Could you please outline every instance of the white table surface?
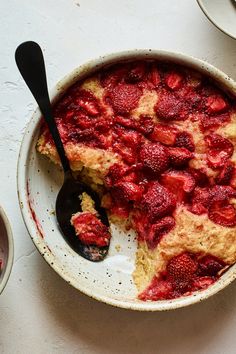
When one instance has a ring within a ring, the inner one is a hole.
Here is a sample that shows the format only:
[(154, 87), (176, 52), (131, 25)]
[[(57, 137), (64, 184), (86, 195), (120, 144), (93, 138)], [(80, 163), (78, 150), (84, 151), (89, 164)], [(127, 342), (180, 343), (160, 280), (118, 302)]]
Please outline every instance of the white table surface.
[(9, 217), (13, 229), (15, 245), (15, 259), (12, 274), (5, 290), (0, 298), (0, 353), (31, 353), (130, 354), (189, 354), (232, 354), (236, 352), (235, 336), (236, 330), (236, 282), (220, 293), (201, 304), (171, 312), (161, 313), (141, 313), (118, 309), (95, 301), (81, 294), (63, 281), (44, 261), (36, 250), (29, 237), (23, 223), (18, 205), (16, 189), (16, 168), (18, 153), (24, 129), (36, 105), (17, 71), (14, 60), (14, 50), (19, 43), (26, 40), (35, 40), (41, 44), (45, 52), (49, 84), (50, 88), (67, 73), (80, 64), (92, 58), (106, 53), (133, 48), (155, 48), (183, 52), (208, 61), (236, 79), (236, 42), (219, 31), (204, 17), (195, 0), (18, 0), (0, 0), (0, 7), (0, 202)]

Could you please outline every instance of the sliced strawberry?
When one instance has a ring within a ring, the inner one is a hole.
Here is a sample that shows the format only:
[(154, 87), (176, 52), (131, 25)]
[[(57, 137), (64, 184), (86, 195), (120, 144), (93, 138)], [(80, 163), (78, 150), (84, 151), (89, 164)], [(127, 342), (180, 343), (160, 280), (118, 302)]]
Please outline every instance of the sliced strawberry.
[(183, 79), (183, 77), (180, 73), (176, 72), (171, 72), (167, 74), (165, 78), (165, 82), (169, 89), (170, 88), (172, 90), (178, 90), (182, 85)]
[(112, 148), (113, 146), (113, 150), (119, 154), (123, 159), (126, 164), (131, 165), (135, 163), (136, 159), (136, 151), (132, 148), (127, 146), (122, 142), (114, 142)]
[(174, 198), (173, 194), (169, 192), (166, 188), (162, 186), (157, 182), (151, 182), (148, 187), (147, 191), (143, 196), (140, 205), (141, 208), (145, 210), (149, 219), (152, 223), (154, 222), (158, 219), (162, 217), (172, 213), (175, 208), (176, 204), (175, 198)]
[(196, 187), (194, 190), (193, 196), (192, 199), (192, 206), (190, 207), (190, 211), (198, 215), (200, 215), (207, 212), (208, 206), (209, 208), (210, 197), (210, 193), (208, 188), (204, 188)]
[(195, 179), (196, 183), (196, 185), (200, 187), (204, 187), (208, 185), (209, 185), (209, 181), (207, 176), (201, 169), (189, 168), (188, 167), (187, 172), (188, 172), (192, 174)]
[(128, 113), (138, 105), (138, 102), (142, 94), (142, 90), (135, 85), (129, 84), (123, 84), (121, 83), (116, 86), (110, 91), (108, 91), (108, 97), (110, 98), (111, 102), (112, 105), (116, 113), (120, 114), (124, 114)]
[(107, 246), (111, 237), (107, 226), (102, 223), (95, 215), (89, 212), (84, 212), (82, 213), (78, 213), (73, 215), (71, 219), (71, 224), (74, 226), (76, 234), (82, 243), (88, 245), (95, 245), (99, 247)]
[(137, 62), (132, 66), (127, 75), (126, 81), (129, 83), (135, 83), (140, 81), (144, 78), (146, 70), (146, 66), (145, 62)]
[(193, 176), (189, 173), (185, 171), (182, 171), (172, 170), (162, 174), (160, 180), (161, 184), (165, 186), (170, 192), (176, 195), (177, 199), (178, 203), (179, 202), (183, 201), (184, 198), (186, 193), (188, 193), (192, 192), (195, 186), (195, 180)]
[(99, 108), (99, 106), (96, 97), (90, 92), (86, 90), (81, 90), (77, 99), (76, 100), (77, 105), (82, 108), (91, 116), (96, 116), (100, 113)]
[(168, 160), (168, 155), (165, 147), (162, 145), (158, 143), (149, 143), (143, 145), (140, 151), (140, 155), (139, 157), (140, 161), (145, 169), (149, 172), (156, 173), (154, 174), (159, 174), (167, 169), (169, 161)]
[(222, 112), (228, 108), (228, 104), (227, 103), (223, 98), (222, 96), (218, 95), (212, 95), (208, 97), (207, 96), (206, 103), (207, 111), (212, 114), (218, 113)]
[(195, 147), (192, 136), (189, 133), (185, 132), (180, 132), (176, 134), (175, 146), (180, 147), (186, 148), (187, 149), (192, 152), (194, 152), (195, 148)]
[(103, 71), (100, 76), (100, 80), (101, 84), (104, 88), (111, 89), (119, 83), (122, 82), (127, 75), (128, 70), (128, 66), (124, 65), (117, 65), (115, 66), (114, 66), (110, 69)]
[(142, 198), (142, 194), (143, 190), (141, 187), (136, 184), (132, 182), (124, 181), (120, 181), (122, 182), (119, 182), (112, 187), (111, 188), (111, 193), (114, 199), (122, 202), (123, 201), (127, 202), (132, 201), (138, 201)]
[(124, 178), (124, 176), (128, 174), (130, 170), (131, 169), (127, 166), (122, 164), (116, 163), (110, 167), (108, 172), (105, 178), (105, 182), (108, 187), (110, 187), (118, 182), (119, 180)]
[(158, 101), (155, 107), (155, 110), (157, 115), (160, 119), (168, 121), (173, 120), (184, 120), (187, 118), (188, 110), (186, 103), (175, 96), (172, 92), (165, 92), (160, 93), (160, 96)]
[(154, 87), (158, 87), (161, 82), (161, 79), (159, 71), (156, 65), (154, 63), (151, 68), (150, 74), (150, 78), (151, 82), (154, 86)]
[(114, 117), (114, 122), (122, 126), (122, 127), (134, 129), (136, 126), (136, 124), (134, 120), (130, 118), (121, 116), (122, 115), (118, 115)]
[(226, 265), (223, 261), (214, 256), (210, 255), (207, 255), (203, 257), (198, 261), (199, 265), (198, 274), (201, 276), (217, 276), (217, 273), (225, 267)]
[(174, 145), (174, 143), (175, 143), (178, 130), (175, 128), (171, 126), (162, 124), (159, 124), (155, 125), (154, 129), (151, 135), (150, 134), (150, 139), (155, 142), (159, 142), (166, 145)]
[(175, 221), (173, 217), (169, 216), (162, 218), (161, 220), (152, 225), (148, 233), (146, 231), (146, 236), (145, 240), (147, 241), (149, 247), (151, 248), (155, 248), (160, 241), (163, 236), (173, 229), (175, 225)]
[(209, 214), (208, 212), (209, 219), (215, 223), (225, 227), (232, 227), (236, 226), (236, 212), (235, 208), (226, 201), (218, 201), (213, 203), (212, 203), (209, 209)]
[(169, 299), (173, 297), (173, 287), (171, 282), (167, 280), (163, 280), (156, 277), (155, 276), (152, 280), (150, 285), (141, 293), (138, 296), (139, 299), (145, 301), (150, 300), (155, 301), (160, 300)]
[(172, 258), (167, 265), (167, 279), (169, 279), (172, 283), (176, 289), (178, 291), (182, 293), (183, 293), (188, 290), (192, 282), (192, 280), (197, 270), (198, 266), (197, 262), (194, 259), (192, 255), (186, 252), (178, 255)]
[(215, 180), (217, 184), (224, 185), (229, 185), (233, 176), (235, 167), (234, 168), (234, 164), (231, 162), (226, 162), (226, 163), (221, 170), (217, 176)]
[(229, 158), (232, 156), (234, 149), (233, 144), (227, 139), (217, 134), (213, 134), (206, 135), (205, 140), (208, 148), (207, 157), (207, 161), (209, 166), (214, 169), (218, 168), (223, 166), (227, 160)]
[(205, 289), (207, 288), (215, 282), (215, 279), (209, 276), (206, 276), (202, 277), (197, 277), (194, 279), (193, 280), (192, 287), (192, 291), (195, 291)]
[(210, 197), (210, 203), (221, 201), (225, 201), (234, 198), (236, 198), (236, 190), (231, 187), (231, 186), (216, 185), (209, 189)]
[(201, 124), (201, 128), (203, 132), (207, 130), (214, 129), (215, 129), (229, 122), (230, 120), (230, 116), (229, 112), (225, 112), (227, 113), (218, 114), (213, 116), (209, 116), (208, 114), (201, 114), (200, 117)]
[(173, 167), (181, 167), (187, 164), (194, 156), (190, 151), (185, 148), (175, 147), (177, 148), (175, 148), (171, 147), (173, 148), (168, 148), (168, 152), (170, 161)]
[(142, 115), (141, 115), (139, 119), (136, 123), (136, 127), (137, 131), (138, 131), (145, 135), (148, 135), (152, 133), (154, 128), (154, 123), (152, 118), (148, 116)]

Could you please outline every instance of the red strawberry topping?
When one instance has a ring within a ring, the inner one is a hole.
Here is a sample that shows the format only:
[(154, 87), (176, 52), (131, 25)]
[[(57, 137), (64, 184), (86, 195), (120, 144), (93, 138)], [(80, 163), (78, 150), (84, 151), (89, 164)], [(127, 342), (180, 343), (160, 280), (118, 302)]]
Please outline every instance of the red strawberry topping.
[(159, 174), (167, 169), (169, 164), (167, 151), (165, 147), (159, 143), (149, 143), (143, 145), (140, 151), (140, 155), (139, 157), (142, 164), (145, 170), (152, 173)]
[(116, 113), (121, 114), (126, 114), (128, 113), (138, 105), (138, 102), (142, 94), (142, 90), (135, 85), (129, 84), (121, 84), (121, 83), (114, 87), (112, 91), (108, 92), (108, 96), (111, 100), (111, 103)]
[(177, 148), (169, 148), (168, 151), (169, 156), (172, 166), (177, 167), (182, 167), (186, 165), (189, 161), (189, 160), (193, 158), (193, 153), (192, 153), (188, 150), (185, 148), (175, 147)]
[(182, 202), (184, 199), (186, 193), (188, 193), (192, 192), (195, 186), (195, 180), (193, 176), (189, 173), (185, 171), (182, 171), (172, 170), (162, 174), (160, 179), (161, 183), (162, 184), (172, 193), (176, 195), (177, 199), (178, 202)]
[(169, 299), (173, 297), (173, 286), (171, 282), (170, 281), (162, 280), (156, 277), (154, 277), (150, 285), (140, 294), (138, 296), (139, 299), (145, 301), (150, 300), (155, 301), (160, 300)]
[(208, 165), (212, 168), (218, 168), (223, 166), (227, 160), (229, 158), (230, 158), (233, 153), (234, 148), (232, 143), (227, 139), (217, 134), (210, 134), (205, 137), (205, 139), (208, 149), (207, 155), (207, 159)]
[(222, 112), (227, 109), (228, 106), (225, 100), (219, 95), (210, 95), (206, 100), (206, 106), (209, 113), (213, 114)]
[(76, 234), (82, 243), (89, 245), (95, 245), (99, 247), (107, 246), (109, 242), (111, 236), (107, 227), (93, 214), (89, 212), (85, 212), (77, 214), (71, 217), (71, 222), (75, 229)]
[(224, 201), (219, 201), (211, 204), (208, 215), (210, 220), (217, 224), (218, 224), (225, 227), (232, 227), (236, 226), (236, 211), (233, 205), (230, 205), (228, 202)]
[(177, 133), (177, 129), (171, 126), (162, 124), (159, 124), (155, 126), (153, 131), (151, 135), (150, 134), (150, 139), (155, 142), (159, 142), (165, 145), (174, 145), (174, 144), (176, 140)]
[(175, 198), (174, 198), (173, 194), (169, 192), (166, 188), (162, 186), (157, 182), (151, 182), (148, 187), (147, 191), (143, 196), (140, 204), (141, 208), (143, 208), (147, 214), (148, 218), (152, 223), (154, 222), (158, 219), (164, 216), (172, 213), (175, 208), (176, 204)]
[(182, 147), (187, 149), (192, 152), (194, 152), (195, 148), (195, 146), (192, 137), (189, 133), (185, 132), (179, 132), (176, 137), (175, 145), (178, 147)]
[(165, 82), (169, 89), (170, 88), (172, 90), (178, 90), (181, 86), (183, 81), (183, 77), (180, 73), (176, 72), (171, 72), (167, 74), (165, 78)]

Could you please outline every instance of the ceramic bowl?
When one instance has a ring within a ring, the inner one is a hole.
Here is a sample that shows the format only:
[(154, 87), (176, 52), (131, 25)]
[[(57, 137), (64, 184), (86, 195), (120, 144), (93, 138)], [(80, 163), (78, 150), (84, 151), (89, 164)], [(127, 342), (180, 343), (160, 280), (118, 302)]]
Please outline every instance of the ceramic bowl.
[(212, 23), (219, 29), (226, 34), (230, 36), (235, 39), (236, 39), (236, 0), (197, 0), (200, 7), (203, 12)]
[(10, 224), (5, 213), (1, 207), (0, 208), (0, 260), (2, 261), (0, 275), (0, 295), (7, 283), (12, 268), (13, 262), (13, 258), (14, 250), (12, 233), (11, 229)]
[[(41, 254), (50, 266), (67, 282), (80, 291), (102, 302), (124, 308), (143, 311), (156, 311), (173, 309), (193, 304), (209, 297), (225, 287), (236, 278), (236, 265), (232, 267), (213, 285), (206, 290), (194, 293), (193, 295), (167, 301), (143, 302), (136, 299), (137, 292), (132, 280), (136, 248), (136, 244), (133, 233), (123, 236), (121, 230), (112, 225), (112, 241), (108, 257), (101, 263), (92, 263), (79, 256), (68, 246), (57, 227), (55, 213), (55, 200), (63, 178), (62, 172), (45, 158), (37, 153), (35, 147), (41, 122), (41, 114), (37, 109), (27, 127), (22, 142), (18, 163), (18, 188), (19, 200), (23, 217), (27, 228), (32, 239)], [(236, 94), (236, 84), (228, 76), (211, 65), (197, 59), (180, 54), (161, 51), (147, 50), (134, 50), (116, 54), (108, 55), (92, 61), (76, 69), (59, 82), (51, 93), (51, 99), (53, 103), (61, 96), (69, 86), (79, 79), (83, 78), (104, 66), (123, 61), (138, 59), (158, 59), (178, 63), (197, 70), (216, 79), (220, 85), (232, 93)], [(118, 253), (118, 244), (120, 249)]]

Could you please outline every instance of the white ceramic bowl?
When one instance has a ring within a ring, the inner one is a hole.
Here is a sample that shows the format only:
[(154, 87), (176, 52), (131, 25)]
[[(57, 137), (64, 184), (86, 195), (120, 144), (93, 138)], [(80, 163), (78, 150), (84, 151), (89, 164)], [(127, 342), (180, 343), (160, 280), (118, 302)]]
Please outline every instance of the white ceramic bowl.
[(200, 7), (203, 12), (212, 23), (214, 25), (221, 31), (235, 39), (236, 39), (236, 0), (197, 0)]
[[(137, 292), (132, 280), (136, 247), (136, 243), (132, 234), (122, 238), (122, 232), (112, 225), (113, 235), (109, 255), (103, 262), (97, 263), (90, 262), (77, 255), (67, 244), (58, 230), (54, 213), (55, 199), (62, 182), (62, 173), (51, 163), (37, 153), (35, 148), (40, 126), (40, 113), (37, 109), (27, 127), (23, 139), (18, 162), (18, 185), (19, 201), (26, 226), (33, 241), (41, 254), (51, 267), (66, 281), (80, 291), (100, 301), (116, 306), (129, 309), (144, 311), (169, 310), (193, 304), (209, 297), (225, 287), (236, 278), (236, 265), (232, 267), (213, 285), (206, 290), (194, 293), (193, 295), (170, 300), (151, 302), (142, 302), (136, 299)], [(227, 75), (205, 62), (181, 54), (150, 50), (134, 50), (116, 54), (108, 55), (92, 61), (76, 69), (59, 82), (51, 93), (52, 102), (56, 101), (69, 85), (80, 79), (105, 66), (116, 62), (137, 59), (156, 59), (179, 63), (199, 71), (214, 78), (227, 90), (236, 94), (236, 85)], [(120, 252), (116, 252), (118, 243), (120, 247)]]
[(13, 262), (14, 247), (13, 244), (13, 238), (11, 229), (10, 224), (5, 213), (1, 207), (0, 208), (0, 258), (2, 261), (0, 276), (0, 295), (7, 283), (12, 268)]

